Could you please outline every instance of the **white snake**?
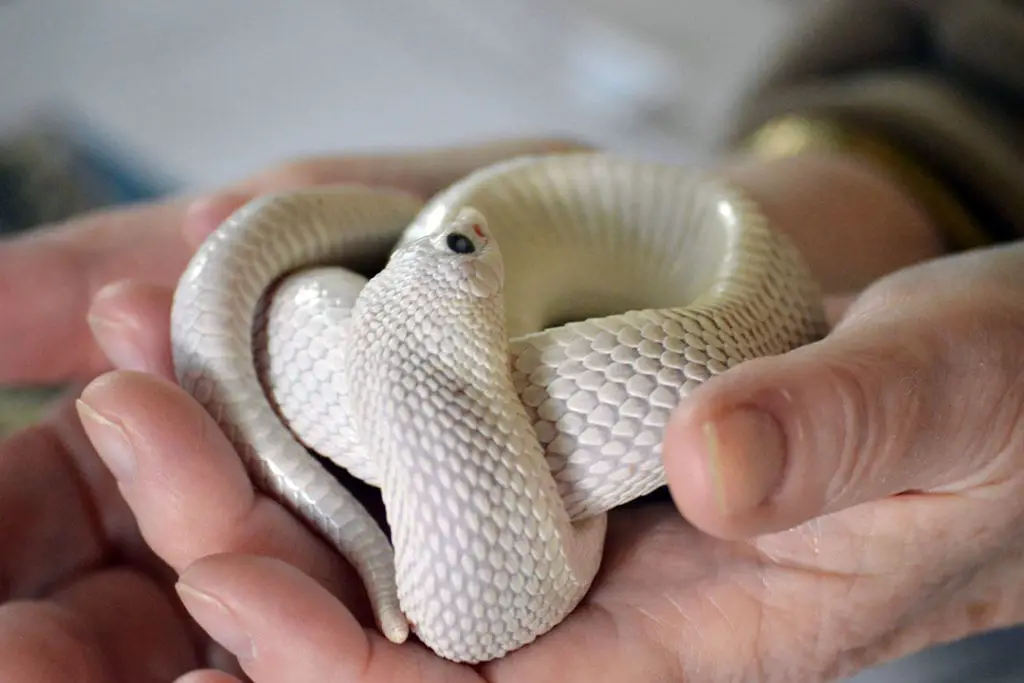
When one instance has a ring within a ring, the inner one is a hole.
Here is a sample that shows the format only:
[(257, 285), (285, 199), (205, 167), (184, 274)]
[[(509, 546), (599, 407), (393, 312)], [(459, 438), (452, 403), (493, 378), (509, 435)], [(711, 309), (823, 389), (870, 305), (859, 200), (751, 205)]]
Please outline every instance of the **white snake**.
[[(176, 289), (171, 325), (174, 360), (179, 382), (208, 409), (237, 447), (255, 481), (318, 530), (355, 566), (367, 588), (378, 626), (393, 642), (404, 642), (410, 630), (441, 657), (464, 662), (492, 660), (535, 640), (567, 617), (589, 590), (601, 562), (608, 510), (664, 486), (660, 439), (673, 408), (705, 380), (751, 358), (783, 352), (821, 337), (825, 329), (818, 289), (798, 251), (735, 190), (713, 179), (671, 166), (587, 153), (520, 158), (476, 171), (426, 203), (395, 191), (357, 187), (318, 188), (256, 199), (232, 215), (199, 249)], [(307, 451), (307, 447), (382, 491), (392, 543), (362, 505)]]

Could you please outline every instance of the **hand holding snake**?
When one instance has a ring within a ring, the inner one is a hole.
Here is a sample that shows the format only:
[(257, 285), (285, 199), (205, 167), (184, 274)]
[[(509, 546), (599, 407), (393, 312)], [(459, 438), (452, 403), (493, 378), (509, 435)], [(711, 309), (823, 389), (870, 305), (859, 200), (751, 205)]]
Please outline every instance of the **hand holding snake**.
[[(269, 198), (244, 206), (201, 246), (177, 288), (170, 326), (178, 381), (208, 408), (235, 442), (257, 480), (330, 538), (364, 578), (382, 631), (394, 642), (404, 642), (407, 623), (434, 652), (456, 661), (485, 662), (528, 644), (562, 621), (586, 594), (600, 566), (607, 511), (665, 484), (660, 447), (670, 414), (699, 383), (747, 360), (787, 351), (820, 338), (825, 329), (816, 285), (797, 250), (742, 197), (719, 182), (670, 166), (628, 161), (601, 154), (519, 158), (476, 171), (421, 206), (393, 193), (347, 188)], [(311, 448), (382, 490), (395, 556), (367, 512), (305, 452)], [(386, 258), (386, 265), (362, 286), (355, 274)], [(260, 307), (269, 288), (277, 287), (263, 312)]]
[[(203, 409), (172, 382), (166, 324), (173, 278), (161, 275), (182, 256), (177, 223), (160, 218), (163, 206), (91, 216), (52, 233), (0, 245), (4, 316), (0, 373), (9, 378), (66, 376), (70, 366), (39, 362), (63, 348), (93, 358), (91, 339), (77, 327), (88, 301), (63, 295), (89, 283), (103, 289), (90, 310), (96, 338), (115, 366), (148, 373), (116, 371), (92, 383), (82, 397), (105, 422), (84, 419), (90, 438), (111, 467), (118, 452), (134, 461), (133, 475), (118, 482), (148, 544), (181, 575), (179, 586), (192, 616), (237, 655), (256, 682), (287, 679), (344, 680), (650, 680), (683, 676), (695, 681), (734, 678), (827, 680), (938, 642), (1021, 620), (1014, 535), (1021, 483), (1014, 473), (1013, 366), (1020, 296), (1020, 255), (1009, 247), (951, 259), (884, 279), (865, 293), (825, 341), (782, 358), (753, 361), (705, 386), (691, 405), (676, 411), (665, 433), (666, 476), (680, 511), (708, 537), (688, 526), (670, 504), (610, 514), (602, 573), (573, 614), (538, 642), (473, 672), (438, 660), (421, 648), (389, 645), (363, 617), (358, 582), (332, 550), (276, 504), (254, 494), (233, 448)], [(857, 251), (868, 244), (889, 263), (913, 257), (927, 240), (907, 235), (915, 220), (885, 183), (846, 165), (802, 159), (744, 170), (742, 183), (799, 242), (825, 282), (856, 283), (871, 265)], [(40, 682), (7, 666), (55, 656), (113, 663), (118, 647), (100, 654), (92, 623), (79, 616), (71, 632), (52, 620), (32, 625), (28, 610), (0, 604), (0, 622), (13, 625), (20, 657), (4, 659), (9, 680)], [(723, 428), (737, 406), (763, 407), (790, 438), (777, 444), (782, 451), (750, 450), (751, 424), (743, 418)], [(208, 204), (186, 223), (190, 236), (215, 226), (244, 200), (227, 196)], [(311, 166), (276, 189), (353, 179), (355, 165), (344, 159), (333, 177)], [(185, 665), (179, 655), (153, 646), (134, 663), (151, 673)], [(13, 579), (29, 569), (22, 554), (1, 554)], [(190, 683), (234, 680), (210, 670), (185, 676)], [(66, 357), (87, 378), (99, 366)], [(828, 232), (828, 250), (815, 251), (818, 232)], [(943, 396), (971, 397), (947, 411)], [(17, 499), (0, 497), (0, 519)], [(393, 166), (401, 171), (420, 164), (414, 159)]]

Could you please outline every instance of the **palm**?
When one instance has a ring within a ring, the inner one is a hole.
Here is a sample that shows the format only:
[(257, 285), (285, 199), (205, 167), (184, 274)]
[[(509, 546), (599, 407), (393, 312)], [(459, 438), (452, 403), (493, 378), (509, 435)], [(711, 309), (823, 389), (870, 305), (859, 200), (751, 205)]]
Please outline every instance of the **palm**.
[[(612, 512), (602, 569), (590, 593), (568, 619), (534, 643), (501, 659), (473, 668), (457, 666), (429, 655), (419, 661), (420, 680), (497, 681), (606, 681), (675, 679), (680, 667), (680, 644), (690, 640), (704, 647), (720, 641), (730, 660), (744, 642), (754, 643), (753, 634), (737, 629), (748, 623), (753, 625), (760, 608), (754, 595), (743, 588), (746, 582), (756, 582), (764, 564), (748, 544), (714, 541), (689, 526), (670, 503), (655, 503)], [(397, 661), (409, 645), (392, 648), (381, 642), (380, 656), (391, 656)], [(709, 627), (723, 628), (721, 639), (708, 635)]]
[[(393, 680), (445, 681), (796, 680), (824, 680), (1005, 620), (993, 591), (1012, 556), (1002, 544), (1015, 517), (991, 511), (1006, 500), (991, 486), (979, 491), (897, 496), (820, 518), (795, 529), (749, 541), (721, 541), (692, 528), (669, 502), (650, 502), (613, 511), (603, 567), (590, 594), (571, 617), (535, 643), (500, 660), (473, 668), (442, 661), (417, 644), (393, 645), (371, 629), (372, 648), (351, 630), (345, 596), (357, 583), (341, 561), (281, 507), (265, 499), (254, 500), (251, 484), (228, 440), (198, 404), (167, 379), (122, 372), (85, 395), (124, 422), (139, 439), (139, 473), (128, 501), (152, 548), (179, 571), (198, 565), (233, 567), (220, 590), (230, 592), (233, 606), (264, 624), (263, 648), (280, 647), (280, 669), (250, 670), (255, 680), (272, 680), (296, 669), (322, 678), (321, 668), (373, 658), (366, 681)], [(302, 574), (270, 575), (245, 559), (247, 553), (275, 556)], [(282, 604), (295, 612), (295, 622), (279, 623)], [(342, 599), (327, 602), (323, 587)], [(167, 355), (164, 341), (153, 356)]]
[[(756, 614), (756, 602), (737, 584), (741, 574), (756, 578), (758, 562), (742, 545), (719, 542), (702, 535), (682, 519), (670, 503), (657, 503), (612, 512), (602, 568), (593, 588), (578, 609), (561, 625), (529, 647), (483, 669), (486, 679), (546, 680), (556, 672), (564, 680), (608, 681), (673, 679), (679, 674), (680, 644), (689, 641), (708, 645), (708, 628), (719, 622), (730, 630), (733, 646), (740, 635), (734, 628), (750, 621), (747, 616)], [(572, 653), (587, 653), (586, 657), (567, 657)]]
[[(548, 680), (572, 681), (679, 680), (685, 667), (736, 667), (729, 671), (704, 672), (708, 680), (728, 680), (739, 675), (767, 644), (763, 640), (773, 622), (792, 622), (814, 627), (813, 621), (795, 619), (794, 611), (806, 608), (813, 615), (820, 612), (821, 584), (832, 583), (829, 589), (841, 597), (854, 579), (798, 565), (774, 562), (756, 543), (720, 541), (702, 534), (684, 521), (670, 503), (658, 503), (612, 512), (603, 567), (589, 595), (567, 620), (533, 644), (501, 660), (478, 667), (475, 675), (464, 669), (465, 681)], [(813, 545), (802, 541), (807, 532), (794, 531), (774, 539), (775, 544)], [(425, 680), (451, 665), (436, 659), (438, 671), (423, 675)], [(799, 645), (802, 639), (788, 632), (788, 642)], [(701, 662), (688, 660), (698, 652)]]
[(792, 530), (751, 541), (728, 542), (706, 536), (686, 523), (671, 504), (661, 503), (614, 512), (602, 571), (590, 595), (567, 621), (533, 645), (480, 669), (482, 680), (589, 680), (745, 680), (754, 675), (760, 680), (827, 680), (851, 674), (869, 663), (900, 656), (926, 643), (959, 637), (967, 626), (959, 615), (973, 608), (976, 619), (993, 618), (982, 609), (991, 582), (981, 577), (972, 585), (953, 584), (950, 578), (962, 572), (965, 565), (947, 553), (934, 553), (934, 538), (944, 520), (960, 519), (965, 538), (942, 547), (964, 547), (963, 561), (982, 563), (996, 551), (995, 546), (980, 560), (965, 539), (982, 540), (984, 513), (975, 512), (976, 526), (965, 520), (972, 508), (954, 497), (922, 495), (900, 497), (867, 505), (821, 519)]

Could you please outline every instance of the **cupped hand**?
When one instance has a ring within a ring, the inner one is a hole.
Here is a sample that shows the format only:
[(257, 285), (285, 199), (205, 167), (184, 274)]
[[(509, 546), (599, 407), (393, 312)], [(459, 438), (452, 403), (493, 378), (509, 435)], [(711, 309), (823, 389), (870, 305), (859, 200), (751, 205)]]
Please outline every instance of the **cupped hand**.
[[(45, 420), (0, 442), (0, 680), (12, 683), (147, 681), (166, 682), (192, 669), (216, 665), (237, 671), (187, 614), (173, 590), (176, 574), (142, 541), (135, 518), (83, 432), (79, 415), (71, 407), (78, 388), (72, 388)], [(166, 310), (137, 295), (137, 286), (169, 291), (211, 224), (253, 195), (304, 186), (351, 182), (386, 185), (427, 196), (477, 166), (515, 154), (572, 148), (572, 144), (553, 140), (521, 140), (480, 146), (392, 156), (308, 159), (263, 172), (208, 200), (193, 202), (191, 198), (96, 213), (0, 242), (0, 383), (81, 383), (116, 365), (166, 373), (169, 365), (161, 359), (152, 368), (143, 350), (163, 341)], [(307, 537), (293, 533), (278, 510), (240, 530), (232, 524), (244, 514), (240, 510), (222, 526), (201, 519), (211, 548), (277, 556), (331, 585), (329, 577), (345, 577), (348, 571)], [(101, 350), (95, 338), (106, 340)]]
[[(675, 504), (655, 503), (612, 512), (605, 564), (591, 593), (571, 618), (532, 645), (481, 668), (464, 668), (439, 660), (414, 643), (397, 646), (382, 639), (354, 607), (353, 578), (301, 527), (272, 502), (254, 493), (230, 445), (202, 409), (170, 381), (165, 333), (134, 349), (153, 372), (111, 372), (83, 392), (89, 436), (114, 471), (129, 473), (118, 481), (149, 545), (180, 574), (178, 590), (191, 615), (237, 657), (253, 680), (652, 681), (831, 680), (944, 641), (1024, 621), (1024, 589), (1018, 579), (1024, 560), (1024, 391), (1020, 379), (1024, 373), (1024, 244), (936, 260), (885, 277), (856, 298), (827, 339), (791, 353), (745, 364), (705, 384), (675, 417), (666, 435), (666, 467)], [(159, 329), (171, 300), (167, 289), (129, 284), (97, 304), (134, 312), (147, 328)], [(310, 549), (298, 560), (273, 547), (272, 537)], [(237, 542), (258, 535), (270, 549), (255, 553)], [(222, 681), (221, 674), (196, 671), (190, 681)]]
[(748, 545), (762, 557), (761, 661), (767, 668), (759, 680), (813, 679), (826, 673), (836, 675), (976, 633), (1024, 623), (1024, 533), (1024, 355), (1024, 242), (939, 259), (884, 277), (854, 300), (826, 339), (783, 356), (752, 361), (704, 386), (697, 399), (678, 412), (666, 435), (666, 469), (673, 496), (682, 514), (708, 535)]

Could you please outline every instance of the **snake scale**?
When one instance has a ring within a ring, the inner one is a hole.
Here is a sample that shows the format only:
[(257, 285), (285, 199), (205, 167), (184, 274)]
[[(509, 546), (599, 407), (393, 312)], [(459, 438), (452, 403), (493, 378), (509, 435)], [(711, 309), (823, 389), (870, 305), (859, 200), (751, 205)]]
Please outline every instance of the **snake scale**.
[[(664, 485), (660, 438), (673, 409), (702, 382), (752, 358), (785, 352), (819, 338), (825, 329), (820, 294), (801, 255), (740, 193), (713, 178), (677, 167), (596, 152), (520, 157), (474, 171), (425, 202), (395, 190), (354, 186), (322, 187), (257, 198), (234, 213), (200, 246), (175, 290), (171, 323), (173, 358), (179, 383), (209, 411), (237, 448), (255, 482), (323, 535), (356, 569), (368, 592), (378, 627), (392, 642), (401, 643), (412, 633), (441, 657), (466, 663), (490, 660), (533, 642), (572, 612), (590, 589), (601, 563), (608, 511)], [(381, 490), (391, 537), (313, 455), (312, 451)]]

